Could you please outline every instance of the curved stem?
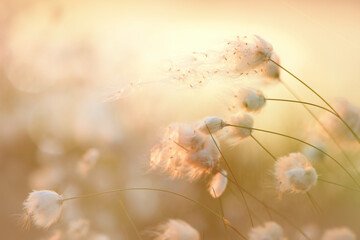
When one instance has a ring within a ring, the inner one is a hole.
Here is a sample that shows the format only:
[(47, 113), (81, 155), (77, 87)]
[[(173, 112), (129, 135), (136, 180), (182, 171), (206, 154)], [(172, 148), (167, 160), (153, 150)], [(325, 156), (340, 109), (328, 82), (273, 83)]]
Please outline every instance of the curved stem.
[(251, 134), (252, 135), (250, 135), (257, 144), (262, 147), (264, 151), (265, 150), (271, 157), (275, 162), (277, 158), (263, 145), (260, 141)]
[[(232, 183), (251, 197), (258, 202), (265, 208), (267, 212), (271, 211), (287, 222), (287, 223), (295, 229), (303, 236), (308, 240), (311, 240), (304, 232), (291, 221), (281, 213), (275, 209), (271, 207), (261, 200), (252, 194), (240, 185), (230, 178), (227, 179)], [(221, 172), (221, 174), (226, 177), (228, 176), (224, 175)], [(271, 215), (270, 217), (272, 218)]]
[[(230, 166), (220, 148), (214, 138), (207, 124), (206, 125), (207, 129), (216, 147), (224, 161), (228, 168), (230, 172), (230, 173), (234, 179), (236, 183), (237, 185), (238, 183), (238, 182), (235, 175), (230, 167)], [(254, 225), (252, 217), (249, 206), (248, 205), (245, 197), (241, 189), (239, 187), (239, 190), (241, 194), (245, 204), (249, 217), (252, 227), (254, 227)]]
[(316, 91), (303, 81), (297, 77), (289, 71), (276, 62), (270, 58), (269, 57), (269, 61), (273, 62), (276, 65), (285, 71), (301, 83), (311, 91), (317, 96), (333, 111), (339, 118), (349, 130), (353, 135), (360, 144), (360, 139), (359, 137), (347, 123), (332, 106), (319, 94)]
[(354, 182), (354, 183), (360, 187), (360, 185), (354, 178), (346, 168), (338, 161), (333, 157), (319, 148), (309, 143), (298, 138), (294, 137), (288, 135), (275, 132), (267, 130), (249, 127), (236, 125), (228, 124), (226, 126), (236, 127), (241, 128), (253, 130), (263, 132), (272, 134), (288, 138), (292, 139), (307, 145), (316, 149), (331, 159), (344, 170), (347, 174)]
[(340, 184), (321, 178), (318, 178), (318, 181), (320, 181), (334, 185), (345, 188), (346, 189), (358, 192), (360, 192), (360, 189), (350, 187)]
[[(356, 168), (354, 163), (343, 149), (340, 144), (336, 139), (331, 133), (320, 120), (304, 103), (303, 105), (304, 107), (308, 112), (318, 123), (322, 128), (328, 135), (333, 142), (338, 148), (345, 158), (350, 164), (353, 169), (357, 174), (360, 178), (360, 171)], [(301, 98), (285, 83), (286, 82), (280, 81), (283, 85), (297, 100), (301, 101)], [(332, 112), (337, 118), (340, 118), (336, 114)]]
[[(318, 181), (322, 181), (330, 184), (336, 185), (340, 187), (344, 187), (343, 188), (351, 190), (360, 192), (360, 189), (350, 187), (343, 185), (327, 180), (323, 179), (319, 177), (318, 176)], [(276, 162), (276, 157), (272, 154), (270, 154), (272, 153), (252, 135), (250, 136), (266, 151)]]
[(266, 98), (267, 101), (272, 101), (287, 102), (298, 103), (312, 106), (323, 109), (324, 110), (328, 112), (329, 112), (337, 117), (339, 116), (333, 112), (333, 111), (319, 105), (308, 102), (294, 100), (284, 99), (270, 98)]
[[(223, 217), (208, 207), (204, 205), (199, 202), (181, 194), (167, 190), (154, 188), (124, 188), (120, 189), (116, 189), (108, 191), (100, 192), (86, 195), (73, 197), (65, 198), (61, 201), (66, 201), (80, 199), (84, 199), (103, 195), (107, 194), (116, 193), (127, 191), (135, 191), (139, 190), (152, 191), (162, 192), (167, 193), (181, 197), (192, 202), (205, 209), (221, 220), (223, 220)], [(240, 235), (240, 236), (246, 240), (248, 239), (242, 234), (226, 219), (224, 219), (227, 225)]]

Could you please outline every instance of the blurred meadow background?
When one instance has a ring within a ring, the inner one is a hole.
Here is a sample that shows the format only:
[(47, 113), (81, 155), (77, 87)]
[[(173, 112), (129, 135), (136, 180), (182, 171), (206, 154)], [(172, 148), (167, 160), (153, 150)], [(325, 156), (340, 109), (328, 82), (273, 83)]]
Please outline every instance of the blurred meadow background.
[[(197, 200), (213, 209), (219, 210), (219, 204), (207, 192), (207, 178), (192, 183), (181, 179), (172, 179), (156, 171), (149, 171), (150, 149), (160, 141), (163, 129), (172, 122), (194, 122), (207, 116), (227, 117), (231, 89), (241, 85), (261, 88), (268, 98), (294, 99), (280, 83), (264, 87), (255, 79), (218, 78), (202, 87), (191, 88), (171, 83), (166, 72), (169, 62), (181, 62), (194, 51), (210, 52), (238, 35), (257, 34), (272, 44), (283, 66), (293, 72), (331, 102), (343, 98), (360, 108), (360, 72), (358, 57), (360, 53), (360, 2), (355, 0), (333, 1), (289, 1), (285, 0), (223, 1), (204, 0), (196, 1), (123, 1), (77, 0), (73, 1), (35, 0), (0, 0), (0, 183), (1, 191), (0, 218), (0, 239), (49, 239), (81, 219), (87, 221), (91, 235), (83, 239), (137, 239), (126, 212), (128, 212), (139, 231), (145, 231), (171, 218), (180, 218), (191, 224), (206, 240), (225, 239), (224, 225), (221, 221), (191, 202), (165, 193), (146, 191), (134, 191), (82, 200), (67, 203), (58, 223), (46, 230), (32, 227), (28, 230), (21, 229), (18, 223), (23, 201), (32, 190), (50, 189), (66, 196), (75, 196), (125, 187), (152, 187), (173, 190)], [(242, 186), (304, 229), (315, 226), (322, 232), (330, 227), (347, 226), (360, 238), (360, 194), (321, 181), (309, 191), (323, 210), (319, 217), (304, 194), (284, 194), (280, 201), (272, 173), (273, 161), (252, 139), (246, 138), (234, 147), (221, 141), (222, 150)], [(253, 114), (255, 127), (284, 133), (311, 141), (316, 123), (300, 104), (269, 102), (261, 112)], [(234, 187), (229, 186), (222, 197), (224, 214), (242, 233), (247, 234), (251, 226), (243, 201)], [(253, 133), (277, 157), (306, 150), (301, 143), (261, 132)], [(319, 175), (325, 178), (352, 187), (352, 182), (331, 160), (324, 158), (314, 164)], [(306, 101), (323, 105), (319, 99), (291, 76), (282, 71), (281, 79), (294, 89)], [(269, 220), (266, 212), (259, 203), (248, 197), (249, 207), (257, 217), (253, 219), (257, 226)], [(282, 219), (274, 215), (274, 220), (282, 226), (288, 239), (300, 239), (298, 232)], [(96, 165), (90, 170), (82, 169), (81, 162), (87, 153), (98, 155)], [(358, 168), (360, 155), (358, 145), (342, 144)], [(346, 164), (333, 142), (327, 141), (325, 149)], [(126, 92), (124, 96), (114, 101), (103, 100), (122, 89)], [(315, 114), (320, 115), (323, 111), (312, 107)], [(139, 82), (149, 82), (132, 88)], [(126, 207), (126, 211), (121, 206), (120, 198)], [(232, 231), (231, 239), (237, 239)]]

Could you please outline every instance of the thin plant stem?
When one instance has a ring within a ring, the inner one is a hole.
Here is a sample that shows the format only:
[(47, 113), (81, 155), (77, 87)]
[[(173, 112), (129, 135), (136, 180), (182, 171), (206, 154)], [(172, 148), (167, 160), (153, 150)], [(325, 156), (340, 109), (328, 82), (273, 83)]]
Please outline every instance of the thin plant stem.
[[(336, 183), (322, 178), (318, 177), (318, 181), (320, 181), (335, 185), (339, 186), (340, 187), (354, 191), (360, 192), (360, 189), (350, 187)], [(256, 142), (271, 156), (276, 162), (276, 157), (272, 154), (271, 153), (267, 148), (265, 148), (263, 144), (261, 144), (256, 138)], [(251, 135), (254, 140), (255, 140), (255, 137), (252, 135)]]
[(309, 199), (311, 203), (314, 208), (316, 214), (319, 216), (321, 215), (321, 209), (317, 202), (315, 200), (308, 191), (307, 193), (306, 191), (306, 194)]
[(226, 126), (236, 127), (240, 128), (249, 129), (262, 132), (268, 133), (284, 137), (297, 141), (314, 148), (316, 149), (331, 159), (344, 170), (349, 177), (354, 181), (354, 183), (360, 187), (360, 185), (351, 174), (340, 162), (330, 155), (319, 148), (305, 141), (298, 138), (294, 137), (288, 135), (275, 132), (267, 130), (249, 127), (236, 125), (228, 124)]
[[(353, 169), (357, 174), (360, 178), (360, 173), (355, 166), (353, 162), (341, 146), (340, 144), (332, 134), (325, 126), (315, 114), (303, 103), (304, 108), (308, 111), (308, 112), (318, 123), (322, 128), (328, 135), (344, 156), (346, 159), (350, 164)], [(281, 81), (281, 82), (286, 89), (300, 102), (301, 102), (301, 98), (292, 90), (290, 86), (288, 86), (285, 82)], [(339, 118), (339, 116), (333, 112), (328, 110), (328, 111), (332, 113), (337, 117)]]
[(358, 192), (360, 192), (360, 189), (355, 188), (346, 186), (338, 183), (327, 180), (322, 178), (318, 178), (318, 182), (319, 181), (327, 183), (338, 186), (339, 187), (340, 187), (350, 190)]
[(222, 203), (220, 195), (219, 197), (217, 196), (215, 191), (213, 187), (212, 189), (213, 193), (214, 193), (214, 197), (218, 199), (219, 206), (221, 217), (222, 215), (222, 223), (223, 221), (225, 231), (226, 239), (229, 240), (229, 235), (226, 223), (224, 219), (225, 219)]
[(129, 221), (131, 224), (139, 240), (143, 240), (135, 224), (127, 210), (125, 205), (121, 198), (121, 196), (119, 200), (121, 205), (121, 206), (123, 209), (125, 213), (125, 214), (129, 220)]
[(328, 109), (328, 108), (312, 103), (298, 100), (299, 101), (295, 100), (286, 99), (270, 98), (266, 98), (266, 101), (270, 101), (287, 102), (297, 103), (301, 104), (313, 106), (324, 110), (336, 116), (337, 117), (339, 116), (333, 112), (334, 111)]
[[(220, 148), (214, 138), (209, 128), (206, 123), (206, 125), (207, 129), (213, 141), (216, 146), (216, 147), (224, 161), (228, 168), (230, 172), (230, 173), (234, 179), (237, 184), (238, 184), (238, 182), (235, 175), (230, 167), (230, 166)], [(239, 187), (239, 190), (244, 200), (245, 205), (249, 216), (252, 227), (254, 227), (254, 225), (250, 210), (250, 209), (247, 202), (245, 197), (241, 189)]]
[(252, 194), (240, 185), (230, 178), (228, 178), (229, 181), (239, 188), (240, 188), (247, 194), (262, 205), (263, 205), (264, 208), (271, 211), (287, 222), (287, 223), (295, 229), (303, 236), (308, 240), (311, 240), (304, 232), (302, 229), (297, 226), (285, 216), (281, 213), (275, 209), (266, 204), (266, 203), (258, 198), (254, 195)]
[(349, 130), (354, 136), (359, 143), (360, 143), (360, 139), (359, 137), (347, 123), (332, 106), (319, 94), (312, 88), (307, 84), (299, 78), (297, 77), (292, 73), (270, 58), (269, 57), (269, 61), (273, 62), (276, 65), (285, 71), (301, 83), (311, 91), (323, 101), (339, 118)]
[[(73, 197), (65, 198), (62, 200), (63, 202), (73, 200), (90, 198), (113, 193), (118, 193), (128, 191), (139, 191), (137, 190), (154, 191), (168, 193), (173, 195), (178, 196), (192, 202), (197, 205), (208, 211), (213, 215), (220, 219), (222, 221), (223, 217), (210, 208), (197, 201), (186, 196), (169, 190), (153, 188), (147, 188), (141, 187), (143, 188), (129, 188), (115, 189), (107, 191), (90, 194), (81, 196), (77, 196)], [(226, 219), (224, 219), (227, 225), (243, 238), (246, 240), (248, 239), (238, 230)]]
[(252, 135), (250, 135), (255, 142), (260, 146), (262, 146), (260, 147), (264, 149), (262, 150), (265, 150), (271, 157), (275, 162), (277, 158), (260, 142), (256, 137), (251, 134)]
[[(257, 144), (261, 146), (272, 158), (276, 163), (276, 158), (262, 143), (251, 134), (250, 136), (257, 142)], [(311, 204), (312, 204), (314, 208), (316, 213), (319, 215), (320, 215), (320, 211), (318, 211), (318, 207), (320, 209), (317, 204), (314, 198), (312, 197), (311, 197), (310, 193), (306, 192), (307, 195), (309, 199)]]

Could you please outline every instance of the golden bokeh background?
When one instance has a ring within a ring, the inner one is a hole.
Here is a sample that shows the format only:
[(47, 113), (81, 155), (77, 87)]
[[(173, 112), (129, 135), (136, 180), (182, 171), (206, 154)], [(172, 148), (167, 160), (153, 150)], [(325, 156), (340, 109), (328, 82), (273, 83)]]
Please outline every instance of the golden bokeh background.
[[(57, 226), (46, 231), (33, 228), (23, 231), (17, 222), (22, 210), (22, 202), (30, 191), (37, 187), (52, 188), (61, 193), (73, 195), (125, 187), (139, 187), (148, 186), (171, 189), (200, 200), (214, 208), (218, 206), (207, 194), (204, 187), (207, 182), (188, 183), (180, 180), (172, 181), (158, 174), (147, 173), (149, 149), (159, 140), (160, 130), (170, 123), (176, 121), (192, 122), (208, 115), (224, 115), (226, 111), (226, 89), (231, 87), (231, 81), (226, 87), (212, 86), (204, 89), (182, 90), (165, 83), (163, 77), (164, 63), (181, 59), (195, 51), (208, 51), (241, 34), (257, 34), (271, 43), (281, 59), (281, 64), (305, 81), (327, 99), (345, 98), (360, 107), (360, 72), (358, 57), (360, 53), (360, 2), (355, 0), (333, 1), (289, 1), (285, 0), (223, 1), (123, 1), (77, 0), (73, 1), (35, 0), (0, 0), (0, 186), (1, 190), (0, 221), (0, 239), (47, 239), (56, 228), (65, 228), (68, 220), (80, 217), (90, 219), (93, 230), (106, 234), (111, 239), (136, 239), (134, 233), (115, 195), (83, 202), (81, 208), (74, 203)], [(360, 199), (356, 194), (320, 184), (313, 193), (324, 210), (324, 215), (317, 217), (305, 197), (287, 196), (282, 202), (278, 200), (270, 172), (272, 164), (267, 155), (248, 139), (236, 148), (224, 147), (243, 184), (288, 215), (300, 226), (310, 223), (318, 225), (322, 228), (345, 225), (351, 227), (360, 237), (358, 204)], [(221, 223), (190, 203), (163, 194), (136, 192), (121, 194), (139, 229), (143, 230), (162, 222), (169, 218), (184, 218), (205, 235), (204, 239), (221, 239), (224, 235)], [(268, 103), (266, 109), (255, 117), (255, 126), (302, 137), (309, 137), (309, 127), (315, 123), (301, 106), (282, 103)], [(228, 191), (224, 198), (225, 212), (246, 234), (250, 227), (244, 207)], [(100, 150), (100, 162), (88, 178), (79, 178), (73, 168), (84, 152), (92, 146)], [(300, 144), (289, 140), (258, 133), (265, 143), (278, 156), (302, 149)], [(116, 101), (104, 103), (102, 96), (137, 81), (155, 81)], [(321, 101), (289, 75), (282, 72), (281, 78), (297, 91), (305, 100), (321, 104)], [(281, 85), (273, 85), (264, 90), (267, 96), (282, 98), (292, 98)], [(331, 174), (321, 169), (325, 176), (347, 183), (347, 178), (329, 163)], [(283, 224), (288, 237), (296, 235), (291, 226)], [(353, 157), (358, 158), (359, 154), (354, 150), (350, 150)], [(337, 154), (336, 149), (331, 145), (328, 151)], [(254, 202), (251, 207), (258, 210), (259, 206)], [(260, 219), (267, 215), (260, 211)]]

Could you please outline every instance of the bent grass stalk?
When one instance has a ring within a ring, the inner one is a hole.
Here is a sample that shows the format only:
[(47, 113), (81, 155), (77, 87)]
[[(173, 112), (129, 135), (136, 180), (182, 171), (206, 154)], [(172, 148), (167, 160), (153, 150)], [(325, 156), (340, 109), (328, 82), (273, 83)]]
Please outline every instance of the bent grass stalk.
[(140, 190), (151, 191), (168, 193), (173, 195), (178, 196), (192, 202), (206, 210), (221, 220), (223, 220), (226, 224), (228, 226), (232, 229), (241, 237), (246, 240), (248, 240), (237, 228), (232, 225), (230, 221), (224, 218), (216, 212), (210, 208), (199, 202), (193, 199), (179, 193), (173, 192), (169, 190), (153, 188), (147, 188), (141, 187), (143, 188), (129, 188), (115, 189), (107, 191), (90, 194), (81, 196), (77, 196), (73, 197), (65, 198), (62, 200), (63, 202), (73, 200), (83, 199), (95, 197), (108, 194), (114, 193), (118, 193), (128, 191), (135, 191)]
[[(206, 125), (207, 129), (213, 141), (216, 146), (216, 147), (224, 161), (236, 183), (238, 184), (238, 182), (235, 175), (230, 167), (230, 166), (220, 148), (216, 142), (207, 124)], [(239, 187), (239, 190), (242, 196), (247, 210), (252, 227), (254, 227), (254, 225), (250, 210), (249, 206), (248, 205), (245, 197), (241, 189)]]
[[(306, 192), (307, 196), (309, 199), (317, 215), (318, 214), (320, 217), (321, 213), (321, 209), (315, 200), (310, 194), (309, 192)], [(270, 155), (272, 159), (276, 162), (277, 158), (260, 142), (256, 137), (251, 134), (250, 136), (254, 139), (256, 143), (260, 146)]]
[[(303, 236), (308, 240), (311, 240), (300, 227), (296, 226), (292, 221), (277, 210), (273, 208), (268, 205), (263, 201), (258, 198), (254, 195), (252, 194), (240, 185), (238, 184), (233, 180), (225, 175), (221, 173), (223, 176), (227, 177), (229, 181), (233, 184), (239, 189), (240, 189), (251, 197), (259, 203), (265, 208), (267, 212), (271, 211), (277, 215), (291, 226), (296, 230)], [(272, 220), (272, 217), (271, 218)]]
[(133, 228), (139, 240), (143, 240), (143, 239), (140, 234), (135, 224), (127, 210), (125, 205), (120, 196), (120, 199), (119, 199), (121, 207), (122, 207), (125, 214), (129, 220), (129, 221)]
[[(318, 181), (320, 181), (331, 184), (336, 185), (340, 187), (354, 191), (360, 192), (360, 189), (350, 187), (340, 184), (334, 182), (318, 177)], [(274, 161), (276, 161), (276, 157), (272, 154), (271, 153), (263, 144), (259, 142), (259, 140), (252, 135), (250, 136), (267, 152), (271, 157)]]
[(311, 91), (317, 96), (333, 111), (339, 118), (343, 123), (349, 130), (360, 144), (360, 139), (359, 137), (354, 131), (347, 123), (332, 106), (319, 94), (312, 88), (307, 84), (299, 78), (297, 77), (292, 73), (270, 58), (269, 57), (269, 61), (273, 62), (276, 65), (285, 71), (297, 80)]
[(253, 130), (268, 133), (284, 137), (289, 138), (307, 145), (314, 148), (322, 153), (331, 159), (345, 171), (348, 176), (353, 180), (356, 185), (360, 187), (360, 185), (351, 174), (340, 162), (330, 155), (324, 151), (317, 147), (305, 141), (298, 138), (294, 137), (284, 134), (271, 131), (267, 130), (249, 127), (236, 125), (228, 124), (224, 125), (226, 126), (235, 127)]
[[(276, 209), (272, 208), (245, 189), (235, 180), (233, 180), (224, 174), (220, 171), (220, 175), (221, 174), (225, 177), (238, 188), (246, 204), (246, 200), (243, 194), (243, 191), (253, 198), (261, 204), (263, 205), (267, 212), (270, 210), (277, 214), (280, 218), (284, 219), (287, 223), (295, 229), (308, 240), (311, 240), (302, 230), (293, 223), (286, 217), (278, 211)], [(232, 176), (234, 177), (230, 168), (226, 160), (223, 155), (222, 151), (221, 150), (217, 144), (210, 131), (210, 130), (206, 124), (209, 133), (217, 148), (218, 149), (221, 156), (224, 160), (227, 165)], [(251, 213), (249, 208), (247, 208), (249, 212), (249, 213), (251, 217)], [(224, 126), (231, 126), (228, 124)], [(272, 219), (271, 215), (270, 216)]]
[[(322, 128), (328, 135), (344, 156), (345, 158), (350, 164), (353, 169), (357, 174), (360, 178), (360, 172), (359, 172), (350, 158), (333, 135), (331, 133), (324, 125), (319, 119), (306, 105), (310, 105), (318, 107), (323, 109), (333, 114), (338, 118), (340, 119), (339, 116), (332, 111), (328, 109), (318, 105), (306, 102), (303, 102), (299, 96), (283, 81), (280, 81), (283, 85), (298, 101), (287, 100), (283, 100), (281, 101), (297, 102), (301, 103), (308, 112), (318, 123)], [(269, 100), (280, 101), (280, 99), (271, 99)]]
[(215, 198), (219, 199), (218, 200), (219, 205), (220, 213), (222, 217), (222, 221), (224, 225), (225, 232), (226, 238), (227, 240), (231, 239), (229, 237), (229, 235), (226, 223), (224, 219), (225, 219), (222, 203), (220, 195), (218, 198), (215, 191), (213, 187), (212, 190), (214, 194)]

